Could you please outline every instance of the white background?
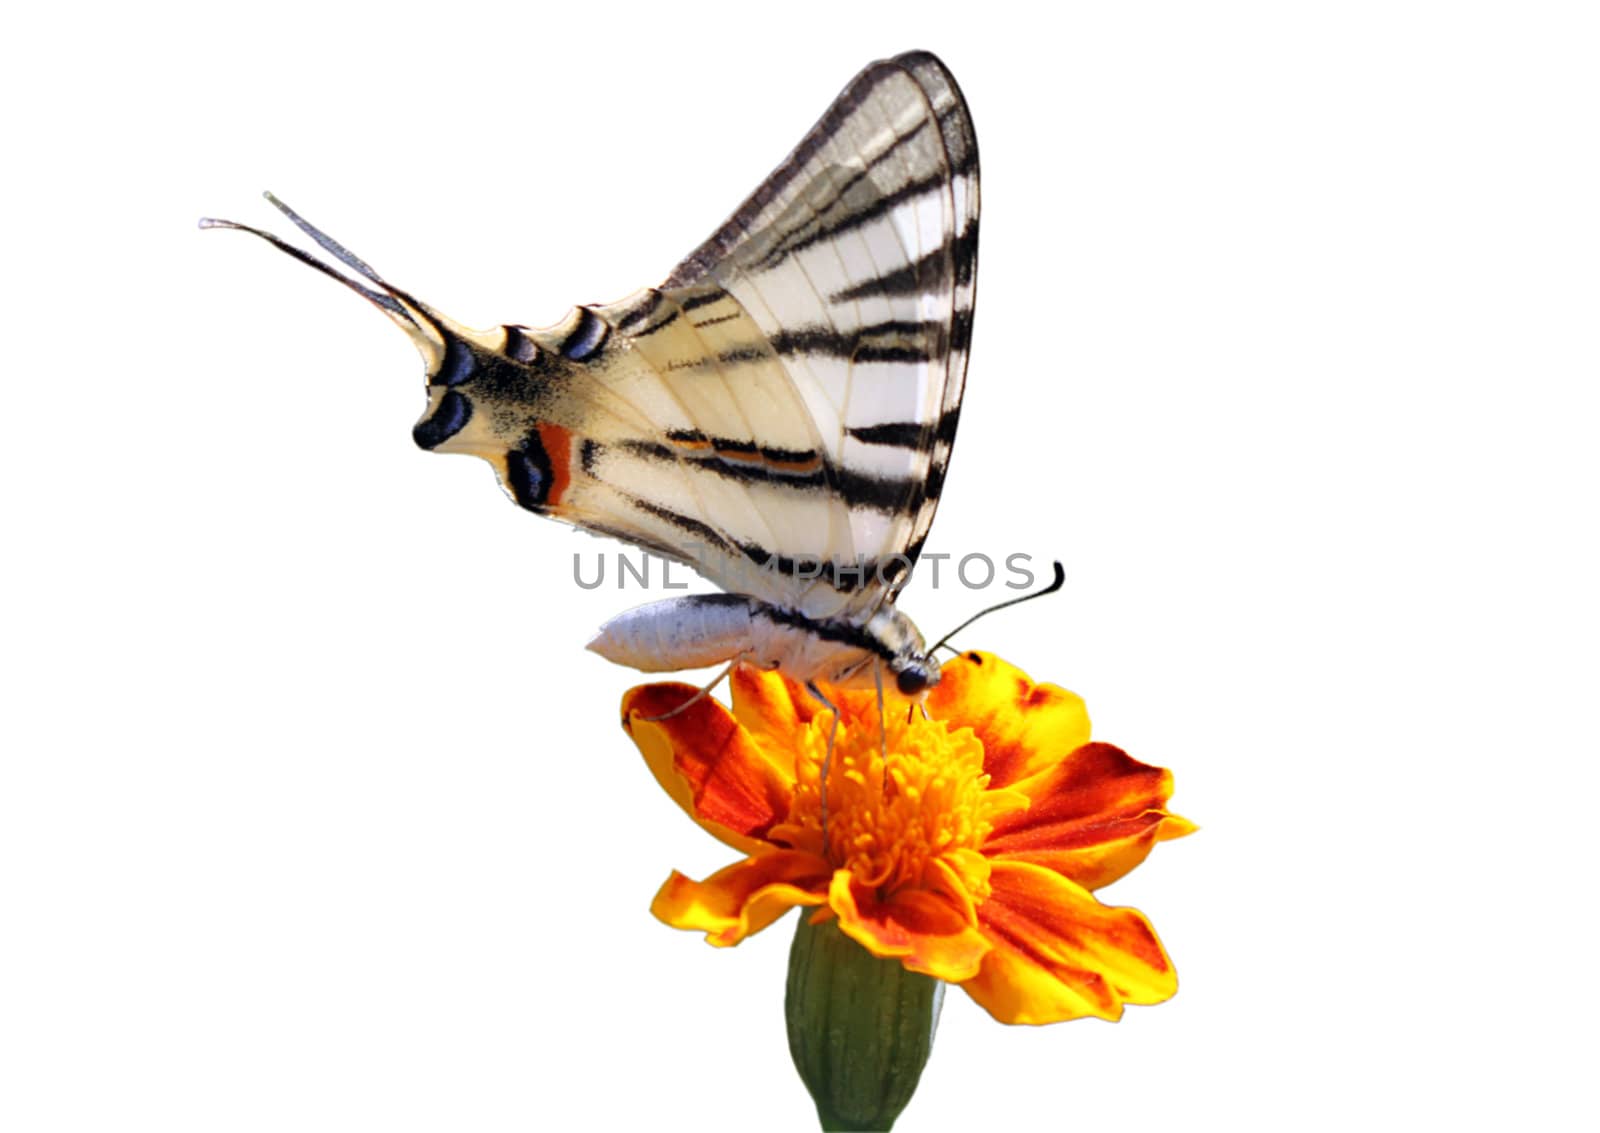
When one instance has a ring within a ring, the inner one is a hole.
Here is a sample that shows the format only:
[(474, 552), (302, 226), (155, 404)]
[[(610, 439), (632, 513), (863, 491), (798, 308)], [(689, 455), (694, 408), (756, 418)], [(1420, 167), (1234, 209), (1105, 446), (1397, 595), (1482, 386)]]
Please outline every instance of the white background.
[[(11, 17), (5, 87), (4, 769), (0, 789), (0, 1122), (7, 1130), (513, 1130), (623, 1123), (662, 1129), (814, 1127), (784, 1046), (780, 1006), (789, 922), (728, 952), (657, 924), (646, 906), (671, 867), (700, 877), (732, 859), (662, 797), (614, 720), (632, 676), (582, 651), (596, 624), (646, 595), (576, 589), (571, 556), (607, 546), (510, 507), (481, 463), (420, 453), (408, 433), (424, 402), (415, 352), (375, 311), (245, 236), (195, 231), (202, 213), (287, 228), (256, 195), (270, 187), (402, 285), (469, 324), (541, 323), (656, 281), (756, 184), (867, 61), (916, 46), (938, 51), (964, 85), (983, 148), (981, 297), (962, 433), (931, 550), (1065, 558), (1068, 592), (963, 636), (1087, 697), (1100, 736), (1177, 773), (1176, 809), (1203, 826), (1104, 895), (1148, 913), (1182, 974), (1176, 1000), (1105, 1023), (1006, 1029), (954, 992), (907, 1129), (1575, 1128), (1592, 1103), (1595, 704), (1595, 404), (1600, 367), (1596, 32), (1583, 4), (1064, 5), (1036, 14), (998, 4), (541, 6), (449, 5), (99, 6)], [(936, 634), (991, 598), (947, 584), (910, 590), (901, 605)]]

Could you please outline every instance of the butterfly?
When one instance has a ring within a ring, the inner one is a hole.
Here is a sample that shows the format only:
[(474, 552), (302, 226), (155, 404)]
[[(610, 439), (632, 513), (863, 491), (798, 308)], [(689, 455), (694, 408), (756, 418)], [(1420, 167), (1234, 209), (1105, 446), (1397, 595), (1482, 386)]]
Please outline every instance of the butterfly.
[(331, 259), (321, 259), (268, 232), (232, 221), (204, 220), (202, 226), (247, 230), (361, 294), (408, 334), (427, 366), (428, 407), (412, 434), (424, 450), (475, 455), (491, 463), (511, 498), (524, 508), (689, 565), (726, 592), (654, 602), (607, 621), (589, 647), (610, 660), (651, 673), (742, 662), (785, 673), (828, 703), (816, 684), (880, 688), (886, 672), (908, 697), (935, 685), (940, 669), (915, 626), (894, 604), (922, 550), (941, 494), (960, 412), (972, 323), (979, 212), (979, 155), (967, 106), (949, 70), (930, 53), (914, 52), (871, 64), (853, 79), (797, 147), (713, 235), (678, 264), (663, 283), (611, 304), (580, 306), (551, 328), (467, 329), (405, 292), (271, 195), (267, 197)]

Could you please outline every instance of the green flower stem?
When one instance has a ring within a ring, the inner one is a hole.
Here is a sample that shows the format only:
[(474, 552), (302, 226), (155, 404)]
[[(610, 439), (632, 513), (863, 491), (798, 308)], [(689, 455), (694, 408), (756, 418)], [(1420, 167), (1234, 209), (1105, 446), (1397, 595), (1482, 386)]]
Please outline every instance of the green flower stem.
[(841, 932), (835, 920), (811, 926), (803, 909), (790, 952), (786, 1000), (789, 1045), (796, 1068), (814, 1099), (822, 1130), (887, 1131), (911, 1099), (930, 1053), (943, 987), (932, 977), (907, 971), (899, 961), (877, 958)]

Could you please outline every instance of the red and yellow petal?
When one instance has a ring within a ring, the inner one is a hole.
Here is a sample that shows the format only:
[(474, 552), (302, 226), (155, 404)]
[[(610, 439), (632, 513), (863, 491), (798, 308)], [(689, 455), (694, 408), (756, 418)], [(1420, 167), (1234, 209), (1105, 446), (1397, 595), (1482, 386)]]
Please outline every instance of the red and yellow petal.
[(758, 740), (769, 740), (790, 749), (797, 733), (806, 726), (820, 706), (804, 689), (774, 672), (766, 672), (741, 664), (735, 668), (730, 678), (733, 717)]
[(623, 696), (622, 710), (624, 726), (640, 750), (658, 783), (692, 818), (720, 840), (749, 855), (763, 849), (768, 830), (787, 816), (794, 785), (794, 766), (775, 759), (740, 726), (724, 707), (707, 696), (675, 715), (658, 720), (646, 719), (670, 712), (698, 690), (685, 684), (667, 683), (636, 687)]
[(1030, 807), (997, 817), (982, 850), (988, 858), (1023, 861), (1050, 868), (1092, 891), (1115, 881), (1143, 861), (1156, 842), (1183, 836), (1196, 828), (1188, 821), (1164, 810), (1172, 792), (1171, 772), (1140, 763), (1113, 745), (1091, 742), (1075, 750), (1060, 763), (1012, 787), (1030, 798)]
[(985, 749), (984, 771), (990, 776), (990, 789), (1000, 789), (1047, 769), (1090, 740), (1089, 716), (1081, 698), (1055, 685), (1034, 683), (1026, 674), (991, 654), (973, 651), (953, 659), (943, 667), (940, 683), (930, 691), (926, 706), (933, 717), (947, 721), (952, 727), (971, 726)]
[(842, 931), (878, 957), (901, 959), (906, 968), (950, 982), (964, 982), (976, 975), (991, 944), (954, 903), (941, 894), (919, 889), (904, 889), (882, 900), (871, 888), (858, 884), (848, 870), (838, 870), (833, 876), (827, 899)]
[(652, 913), (671, 927), (704, 932), (709, 943), (721, 947), (730, 946), (771, 924), (791, 907), (823, 905), (833, 871), (822, 859), (806, 853), (779, 850), (760, 854), (725, 868), (700, 883), (674, 871), (655, 896)]
[(1152, 928), (1137, 910), (1102, 905), (1085, 889), (1050, 870), (1026, 863), (1001, 861), (992, 863), (990, 898), (979, 909), (980, 927), (992, 945), (978, 974), (962, 986), (1001, 1023), (1043, 1024), (1092, 1015), (1112, 1021), (1120, 1017), (1124, 1004), (1152, 1004), (1171, 997), (1177, 988), (1176, 974)]

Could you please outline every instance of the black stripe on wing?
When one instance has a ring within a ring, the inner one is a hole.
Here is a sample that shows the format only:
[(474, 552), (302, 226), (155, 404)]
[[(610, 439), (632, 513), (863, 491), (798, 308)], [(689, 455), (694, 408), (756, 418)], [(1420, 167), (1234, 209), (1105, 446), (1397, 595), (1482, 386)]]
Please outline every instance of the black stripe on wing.
[(799, 491), (835, 491), (846, 507), (896, 514), (915, 485), (907, 478), (873, 476), (822, 458), (821, 454), (804, 454), (779, 451), (780, 457), (809, 456), (809, 460), (769, 460), (766, 453), (752, 444), (713, 439), (705, 453), (686, 452), (680, 447), (645, 441), (623, 441), (618, 447), (632, 457), (666, 463), (688, 458), (687, 467), (746, 484), (761, 484)]
[[(847, 428), (848, 435), (864, 444), (920, 449), (927, 443), (926, 423), (921, 422), (891, 422), (874, 425)], [(942, 416), (935, 429), (934, 436), (935, 442), (953, 443), (960, 410), (959, 405)]]
[(829, 220), (824, 219), (846, 202), (841, 198), (793, 233), (787, 234), (758, 262), (751, 267), (755, 271), (765, 271), (776, 267), (788, 257), (826, 240), (832, 239), (886, 216), (901, 204), (943, 189), (949, 182), (948, 172), (941, 168), (927, 175), (907, 182), (886, 193), (875, 195), (866, 202)]
[[(736, 547), (757, 575), (768, 572), (781, 576), (786, 580), (821, 580), (841, 594), (849, 594), (866, 589), (885, 589), (905, 577), (912, 564), (907, 555), (897, 555), (846, 562), (812, 556), (791, 556), (777, 553), (753, 541), (742, 541)], [(723, 546), (727, 543), (716, 531), (697, 519), (640, 497), (624, 496), (635, 508), (670, 525), (687, 538)], [(753, 579), (750, 570), (730, 572), (730, 577), (719, 578), (712, 572), (714, 564), (702, 559), (695, 564), (713, 581), (739, 593), (746, 593), (755, 588), (744, 585)], [(679, 552), (669, 552), (669, 557), (688, 559)], [(797, 613), (793, 617), (803, 618), (811, 624), (814, 620)], [(636, 536), (628, 535), (636, 542), (642, 542)]]
[(893, 62), (880, 61), (871, 65), (855, 78), (788, 157), (712, 236), (678, 265), (663, 286), (667, 288), (686, 287), (705, 277), (726, 258), (732, 249), (742, 242), (770, 203), (798, 177), (809, 172), (807, 166), (820, 150), (831, 142), (849, 118), (860, 111), (880, 85), (905, 71)]
[[(892, 271), (863, 281), (827, 296), (829, 304), (841, 304), (882, 295), (918, 295), (927, 290), (930, 280), (940, 278), (946, 270), (947, 263), (953, 263), (957, 287), (970, 284), (975, 274), (978, 226), (975, 219), (947, 244), (932, 249), (917, 260)], [(971, 309), (955, 315), (965, 314), (970, 323)]]
[(841, 330), (832, 326), (810, 325), (780, 330), (769, 338), (772, 349), (781, 356), (811, 355), (849, 359), (856, 362), (903, 362), (923, 365), (934, 360), (941, 351), (945, 334), (944, 323), (937, 321), (890, 320), (849, 330)]
[(667, 433), (668, 439), (677, 444), (698, 448), (704, 447), (714, 449), (720, 454), (728, 454), (738, 456), (758, 456), (770, 462), (781, 464), (812, 465), (822, 458), (816, 450), (785, 449), (768, 446), (759, 446), (753, 442), (726, 438), (711, 437), (697, 429), (674, 429)]

